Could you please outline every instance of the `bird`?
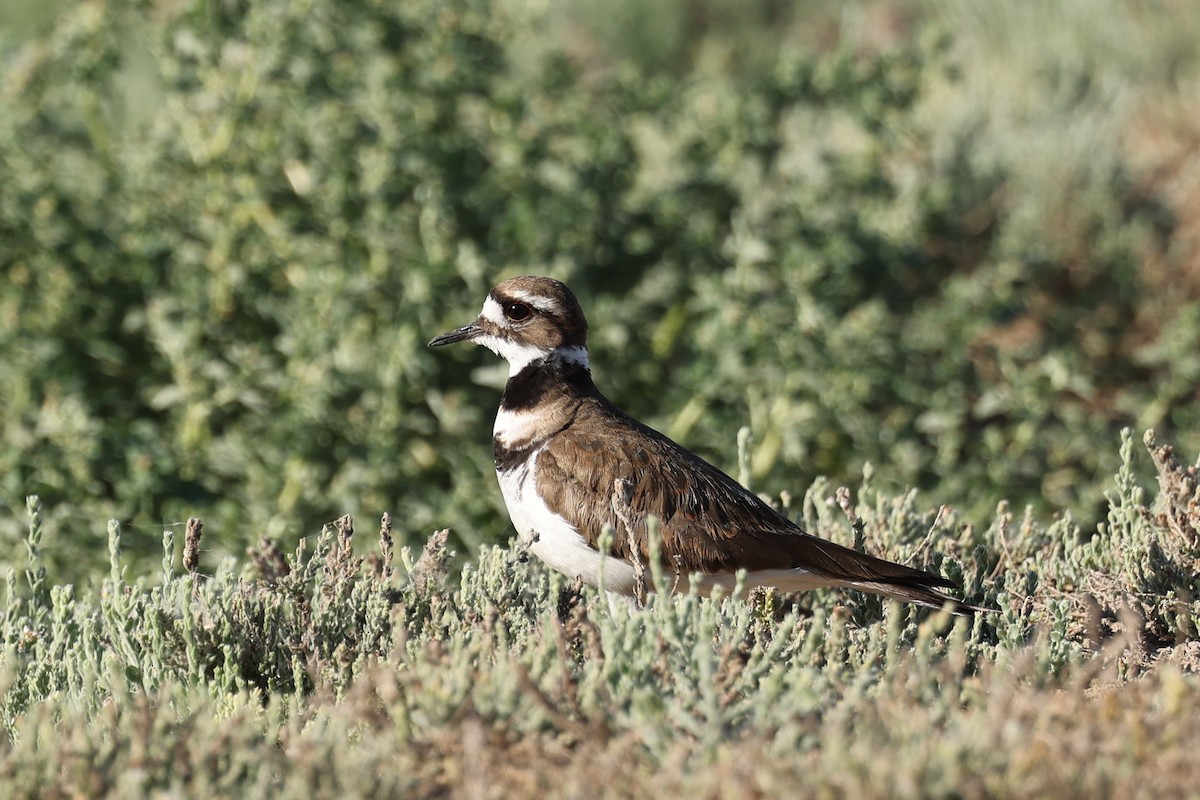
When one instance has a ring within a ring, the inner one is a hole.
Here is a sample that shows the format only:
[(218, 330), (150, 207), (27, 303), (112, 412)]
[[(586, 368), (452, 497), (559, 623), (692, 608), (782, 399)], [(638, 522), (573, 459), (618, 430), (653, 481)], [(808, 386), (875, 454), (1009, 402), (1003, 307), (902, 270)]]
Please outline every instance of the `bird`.
[[(743, 588), (772, 587), (785, 594), (829, 587), (842, 587), (964, 614), (991, 610), (970, 604), (942, 591), (956, 586), (946, 577), (862, 553), (810, 534), (711, 463), (626, 413), (601, 393), (592, 379), (587, 345), (588, 323), (578, 299), (564, 283), (548, 277), (522, 276), (505, 280), (490, 290), (475, 321), (432, 338), (430, 348), (466, 341), (482, 346), (508, 361), (508, 375), (493, 428), (493, 456), (500, 489), (520, 544), (551, 568), (608, 592), (632, 598), (648, 590), (645, 574), (655, 548), (665, 573), (696, 581), (701, 591), (737, 587), (739, 571), (744, 571)], [(657, 520), (657, 537), (651, 542), (651, 518)]]

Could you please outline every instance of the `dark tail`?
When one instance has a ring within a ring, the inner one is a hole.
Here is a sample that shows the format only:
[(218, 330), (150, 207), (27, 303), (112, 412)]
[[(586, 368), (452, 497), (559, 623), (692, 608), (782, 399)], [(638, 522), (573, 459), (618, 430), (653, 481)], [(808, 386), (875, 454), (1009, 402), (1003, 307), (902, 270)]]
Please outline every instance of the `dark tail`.
[[(998, 609), (971, 604), (929, 586), (912, 583), (888, 583), (877, 581), (857, 581), (844, 584), (850, 588), (928, 607), (940, 609), (950, 603), (952, 612), (962, 615), (972, 616), (976, 613), (998, 613)], [(939, 583), (946, 580), (937, 576), (931, 576), (939, 579)]]
[(943, 592), (939, 588), (957, 588), (953, 582), (945, 577), (865, 554), (807, 534), (794, 540), (793, 547), (809, 570), (815, 567), (831, 579), (831, 583), (903, 601), (940, 609), (950, 602), (955, 613), (966, 615), (978, 613), (998, 613), (997, 609), (970, 604)]

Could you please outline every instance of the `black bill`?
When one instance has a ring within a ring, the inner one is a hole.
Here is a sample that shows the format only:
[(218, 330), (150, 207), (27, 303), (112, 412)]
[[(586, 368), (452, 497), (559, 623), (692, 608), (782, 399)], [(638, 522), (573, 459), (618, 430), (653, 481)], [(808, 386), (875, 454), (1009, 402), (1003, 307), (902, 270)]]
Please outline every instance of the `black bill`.
[(470, 340), (482, 333), (482, 330), (477, 324), (473, 323), (457, 329), (438, 335), (428, 343), (427, 347), (436, 347), (450, 344), (462, 341)]

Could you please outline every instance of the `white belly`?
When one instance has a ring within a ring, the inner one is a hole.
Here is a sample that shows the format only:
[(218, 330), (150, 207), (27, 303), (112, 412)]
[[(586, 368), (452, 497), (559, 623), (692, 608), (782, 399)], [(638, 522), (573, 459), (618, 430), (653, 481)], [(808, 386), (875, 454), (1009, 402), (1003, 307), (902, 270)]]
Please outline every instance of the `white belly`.
[(521, 539), (529, 545), (529, 550), (550, 567), (572, 578), (579, 577), (586, 583), (612, 591), (633, 593), (635, 583), (633, 566), (625, 560), (602, 555), (565, 519), (548, 508), (537, 493), (534, 472), (538, 451), (535, 451), (524, 465), (498, 474), (501, 490), (511, 519)]

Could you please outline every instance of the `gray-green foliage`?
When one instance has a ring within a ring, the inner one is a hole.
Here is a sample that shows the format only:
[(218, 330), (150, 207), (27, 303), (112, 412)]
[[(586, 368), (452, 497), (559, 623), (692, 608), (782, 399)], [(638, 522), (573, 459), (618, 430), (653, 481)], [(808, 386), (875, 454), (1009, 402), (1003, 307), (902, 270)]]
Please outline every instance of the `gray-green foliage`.
[[(796, 489), (822, 473), (844, 481), (874, 461), (891, 486), (936, 487), (936, 498), (981, 517), (998, 498), (1073, 508), (1088, 523), (1101, 518), (1105, 442), (1129, 419), (1192, 431), (1197, 315), (1183, 293), (1162, 324), (1130, 326), (1159, 316), (1161, 291), (1140, 272), (1149, 221), (1168, 239), (1172, 229), (1116, 161), (1109, 193), (1091, 191), (1076, 204), (1081, 219), (1101, 193), (1103, 246), (1065, 254), (1034, 239), (1015, 247), (1003, 197), (1011, 162), (976, 157), (967, 133), (948, 144), (918, 104), (956, 91), (954, 52), (938, 37), (919, 37), (886, 53), (762, 51), (742, 77), (669, 77), (619, 65), (602, 74), (584, 73), (543, 41), (530, 56), (528, 20), (484, 1), (207, 3), (152, 16), (124, 3), (78, 5), (46, 37), (6, 51), (0, 98), (0, 358), (6, 366), (0, 389), (0, 491), (9, 499), (39, 493), (58, 541), (79, 543), (77, 559), (54, 547), (46, 555), (59, 567), (88, 569), (87, 529), (96, 512), (132, 521), (127, 551), (154, 559), (154, 524), (202, 514), (214, 542), (246, 544), (358, 508), (390, 508), (408, 531), (449, 525), (466, 545), (498, 540), (506, 527), (490, 473), (487, 429), (502, 371), (467, 352), (430, 355), (421, 346), (433, 334), (470, 317), (495, 279), (514, 272), (550, 273), (570, 281), (591, 315), (597, 381), (613, 398), (729, 468), (732, 433), (749, 420), (755, 436), (749, 471), (758, 487)], [(17, 553), (20, 528), (8, 523), (3, 532)]]
[[(978, 797), (1177, 791), (1196, 776), (1189, 743), (1200, 730), (1190, 708), (1199, 697), (1195, 600), (1167, 639), (1142, 594), (1149, 580), (1178, 580), (1159, 560), (1133, 566), (1127, 548), (1197, 524), (1195, 478), (1168, 459), (1185, 487), (1163, 487), (1155, 501), (1130, 477), (1135, 456), (1127, 441), (1111, 501), (1112, 529), (1084, 548), (1070, 522), (1043, 527), (1028, 517), (1018, 526), (1004, 507), (986, 531), (918, 508), (911, 493), (893, 499), (863, 485), (853, 505), (868, 550), (953, 575), (971, 600), (995, 606), (999, 613), (963, 619), (849, 593), (816, 592), (790, 600), (767, 592), (732, 600), (658, 591), (640, 611), (578, 587), (505, 549), (484, 547), (456, 585), (446, 582), (445, 535), (435, 535), (419, 561), (404, 547), (393, 562), (389, 519), (384, 521), (378, 544), (361, 545), (347, 516), (284, 556), (276, 543), (260, 541), (249, 566), (225, 558), (209, 575), (203, 559), (181, 574), (172, 566), (180, 537), (165, 533), (161, 572), (132, 578), (121, 553), (122, 526), (109, 524), (110, 573), (100, 586), (80, 592), (46, 574), (40, 555), (43, 514), (36, 497), (29, 500), (27, 572), (22, 580), (10, 573), (0, 661), (0, 782), (7, 796), (139, 797), (165, 790), (194, 796), (303, 797), (548, 793), (566, 796), (690, 796), (735, 782), (729, 796), (863, 795)], [(850, 527), (824, 481), (808, 492), (794, 512), (813, 531), (845, 541)], [(1107, 579), (1092, 616), (1080, 581), (1091, 575)], [(1196, 565), (1195, 538), (1171, 552)], [(201, 527), (191, 522), (184, 543), (195, 545)], [(1194, 568), (1183, 590), (1200, 596)]]

